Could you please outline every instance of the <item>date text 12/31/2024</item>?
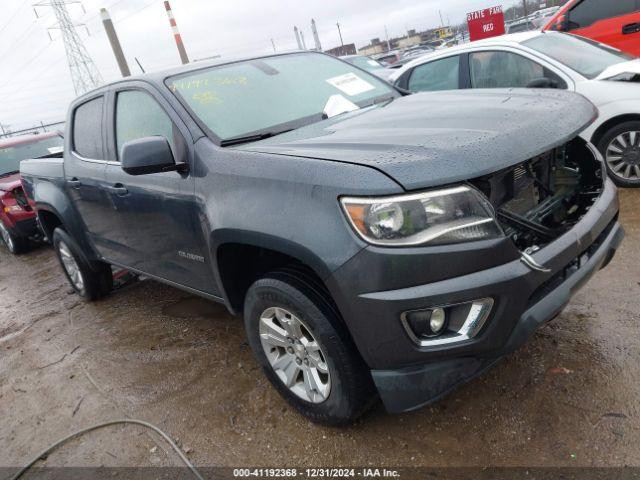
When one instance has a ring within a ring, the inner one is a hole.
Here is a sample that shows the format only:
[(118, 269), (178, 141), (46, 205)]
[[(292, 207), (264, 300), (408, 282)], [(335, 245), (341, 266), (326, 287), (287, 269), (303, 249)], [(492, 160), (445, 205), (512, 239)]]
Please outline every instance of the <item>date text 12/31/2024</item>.
[(382, 468), (307, 468), (303, 469), (287, 468), (277, 469), (279, 468), (242, 468), (233, 470), (233, 477), (238, 478), (297, 478), (301, 477), (306, 478), (399, 478), (400, 474), (397, 470)]

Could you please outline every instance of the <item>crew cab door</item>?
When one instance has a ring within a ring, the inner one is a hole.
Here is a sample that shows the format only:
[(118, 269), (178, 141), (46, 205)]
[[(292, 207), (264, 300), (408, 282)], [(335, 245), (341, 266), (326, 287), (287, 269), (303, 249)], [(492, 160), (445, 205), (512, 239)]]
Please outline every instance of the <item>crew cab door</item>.
[(150, 275), (211, 294), (214, 285), (203, 233), (199, 219), (194, 190), (194, 177), (189, 173), (169, 172), (132, 176), (123, 171), (120, 164), (120, 153), (125, 142), (151, 136), (163, 136), (168, 140), (176, 161), (191, 164), (192, 142), (188, 131), (163, 98), (153, 90), (135, 82), (128, 86), (123, 86), (111, 93), (109, 100), (109, 121), (110, 125), (108, 143), (114, 160), (107, 164), (106, 178), (113, 208), (109, 217), (111, 239), (114, 246), (112, 261)]
[(586, 37), (635, 55), (640, 55), (640, 0), (617, 0), (613, 1), (593, 0), (583, 0), (576, 5), (568, 12), (566, 28), (570, 33)]
[(105, 100), (104, 94), (93, 97), (75, 107), (72, 113), (70, 129), (69, 152), (65, 153), (64, 169), (65, 173), (65, 189), (79, 215), (67, 214), (68, 221), (79, 221), (86, 232), (89, 240), (99, 255), (104, 257), (108, 252), (104, 240), (107, 235), (108, 226), (102, 221), (108, 213), (110, 208), (110, 201), (105, 189), (105, 173), (107, 158), (105, 151), (104, 140)]

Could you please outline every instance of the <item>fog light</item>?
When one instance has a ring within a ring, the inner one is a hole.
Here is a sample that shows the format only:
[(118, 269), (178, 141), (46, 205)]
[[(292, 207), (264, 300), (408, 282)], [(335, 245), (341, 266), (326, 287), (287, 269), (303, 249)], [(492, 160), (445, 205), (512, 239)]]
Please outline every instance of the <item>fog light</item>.
[(445, 310), (442, 308), (434, 308), (436, 309), (415, 310), (417, 311), (406, 312), (403, 316), (404, 320), (409, 324), (411, 329), (419, 337), (424, 338), (435, 337), (445, 332), (447, 316)]
[(442, 331), (445, 325), (446, 319), (446, 314), (443, 308), (437, 308), (432, 311), (430, 320), (429, 324), (432, 332), (437, 335)]
[(418, 345), (423, 347), (452, 344), (463, 342), (473, 339), (479, 334), (489, 317), (494, 305), (494, 301), (491, 297), (462, 303), (404, 312), (400, 318), (405, 330), (411, 339)]

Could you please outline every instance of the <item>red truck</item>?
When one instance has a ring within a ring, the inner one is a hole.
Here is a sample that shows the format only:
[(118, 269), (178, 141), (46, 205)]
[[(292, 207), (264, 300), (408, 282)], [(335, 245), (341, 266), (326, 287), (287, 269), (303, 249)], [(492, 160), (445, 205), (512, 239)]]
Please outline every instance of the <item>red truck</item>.
[(549, 22), (543, 29), (567, 32), (594, 40), (635, 56), (640, 56), (640, 0), (616, 0), (612, 1), (596, 0), (570, 0)]
[(62, 136), (57, 133), (51, 133), (27, 135), (0, 140), (0, 237), (1, 241), (11, 253), (16, 254), (25, 250), (28, 244), (29, 239), (38, 235), (39, 230), (37, 226), (36, 213), (27, 201), (21, 184), (20, 169), (20, 161), (35, 158), (61, 157), (64, 143)]

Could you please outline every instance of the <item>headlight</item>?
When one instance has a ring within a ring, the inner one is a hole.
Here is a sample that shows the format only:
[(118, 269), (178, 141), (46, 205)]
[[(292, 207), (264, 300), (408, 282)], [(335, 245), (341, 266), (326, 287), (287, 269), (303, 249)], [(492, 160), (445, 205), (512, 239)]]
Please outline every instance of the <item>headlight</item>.
[(495, 220), (492, 207), (486, 199), (472, 187), (460, 186), (450, 188), (394, 197), (366, 198), (342, 197), (341, 204), (351, 224), (359, 235), (366, 241), (375, 245), (392, 246), (412, 246), (426, 244), (434, 245), (497, 238), (505, 234)]

